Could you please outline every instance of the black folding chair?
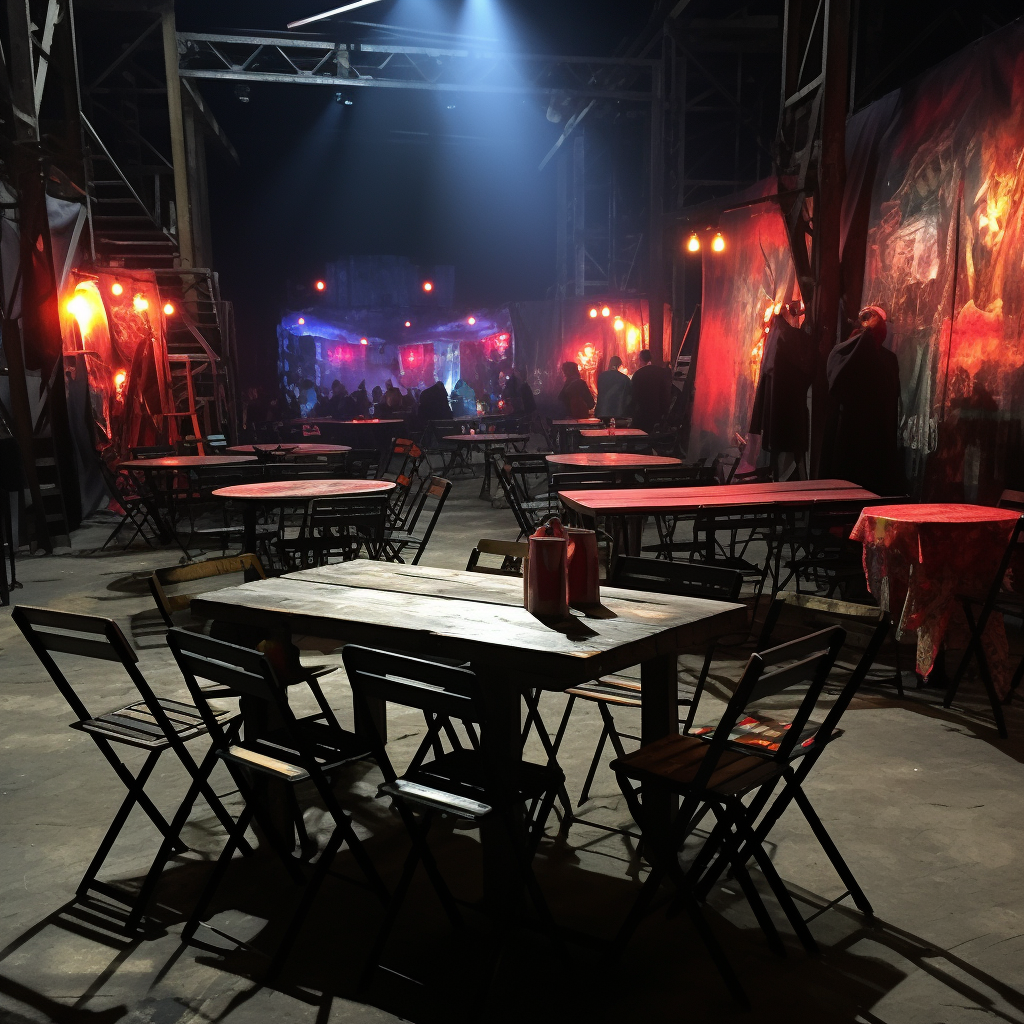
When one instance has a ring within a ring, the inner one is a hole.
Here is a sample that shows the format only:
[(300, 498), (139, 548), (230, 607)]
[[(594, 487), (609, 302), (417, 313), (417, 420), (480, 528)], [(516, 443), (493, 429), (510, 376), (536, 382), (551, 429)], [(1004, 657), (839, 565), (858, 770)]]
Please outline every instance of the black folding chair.
[(168, 628), (175, 626), (174, 615), (189, 608), (191, 600), (196, 595), (188, 594), (168, 595), (165, 588), (181, 584), (242, 572), (250, 572), (260, 579), (266, 579), (267, 575), (260, 560), (253, 554), (245, 553), (237, 556), (211, 559), (157, 569), (148, 577), (149, 588), (161, 617)]
[(494, 473), (499, 482), (501, 490), (507, 504), (512, 511), (519, 529), (516, 540), (530, 536), (554, 510), (552, 504), (546, 500), (525, 502), (520, 498), (509, 467), (503, 464), (498, 455), (492, 455)]
[[(305, 887), (268, 971), (272, 975), (281, 968), (337, 852), (346, 843), (370, 889), (386, 906), (389, 894), (335, 795), (330, 780), (336, 771), (370, 755), (369, 745), (340, 727), (332, 714), (297, 719), (289, 706), (286, 690), (263, 653), (179, 629), (168, 631), (168, 643), (209, 731), (215, 756), (225, 763), (246, 803), (235, 832), (231, 835), (182, 934), (182, 943), (190, 944), (231, 861), (243, 830), (255, 819), (291, 878)], [(255, 776), (287, 786), (295, 824), (304, 849), (312, 846), (303, 824), (294, 787), (310, 781), (336, 825), (307, 880), (292, 853), (292, 843), (281, 834), (268, 803), (265, 789), (254, 784)], [(246, 720), (243, 739), (234, 738), (221, 728), (200, 679), (223, 685), (240, 694)], [(252, 948), (238, 939), (239, 947)]]
[[(411, 507), (402, 527), (388, 529), (383, 545), (385, 557), (404, 563), (403, 553), (415, 552), (411, 565), (418, 565), (433, 532), (452, 486), (451, 481), (438, 477), (432, 477), (427, 485), (422, 487), (419, 496)], [(429, 517), (421, 532), (417, 532), (422, 516), (428, 505), (431, 506)]]
[[(106, 487), (122, 509), (122, 517), (105, 541), (101, 548), (103, 550), (117, 538), (126, 526), (132, 526), (136, 529), (124, 545), (127, 549), (134, 541), (140, 535), (148, 547), (153, 547), (153, 540), (161, 540), (161, 522), (142, 493), (134, 477), (112, 469), (102, 457), (99, 464)], [(146, 533), (147, 521), (151, 526), (153, 534), (152, 540)]]
[[(754, 839), (763, 844), (784, 812), (794, 801), (846, 887), (845, 891), (816, 912), (808, 922), (849, 896), (864, 914), (873, 914), (871, 904), (814, 809), (801, 785), (826, 747), (843, 734), (838, 724), (853, 698), (864, 683), (892, 629), (890, 616), (877, 608), (811, 596), (788, 593), (779, 595), (770, 608), (758, 645), (759, 652), (778, 645), (774, 635), (781, 625), (813, 630), (842, 625), (846, 635), (842, 653), (850, 652), (858, 655), (856, 663), (837, 695), (823, 722), (809, 722), (804, 731), (809, 737), (793, 749), (790, 764), (779, 781), (784, 790), (769, 804), (775, 788), (765, 784), (746, 808), (752, 824), (763, 811), (763, 817), (753, 828)], [(720, 832), (711, 836), (691, 870), (693, 877), (703, 874), (696, 886), (698, 898), (705, 898), (727, 865), (724, 856), (712, 863), (716, 843), (724, 834)], [(895, 682), (899, 686), (899, 666), (897, 661)], [(759, 721), (766, 722), (764, 715), (757, 715)]]
[[(846, 634), (836, 627), (751, 655), (737, 689), (709, 741), (686, 735), (667, 736), (611, 763), (624, 796), (645, 840), (645, 855), (652, 868), (616, 939), (620, 943), (628, 942), (665, 880), (675, 885), (672, 910), (685, 910), (695, 925), (727, 986), (741, 1004), (750, 1005), (739, 979), (701, 912), (691, 876), (681, 866), (677, 855), (708, 811), (712, 812), (721, 828), (715, 830), (716, 850), (725, 856), (772, 948), (782, 953), (782, 941), (746, 868), (746, 862), (753, 857), (802, 943), (810, 950), (816, 950), (816, 943), (762, 844), (756, 840), (743, 798), (784, 777), (796, 747), (813, 738), (818, 728), (808, 724)], [(795, 687), (803, 690), (794, 716), (784, 729), (750, 729), (746, 724), (750, 705)], [(640, 787), (681, 797), (681, 805), (670, 828), (664, 833), (646, 818)]]
[[(188, 849), (179, 836), (200, 793), (235, 841), (236, 824), (207, 780), (217, 760), (212, 746), (198, 766), (185, 745), (187, 741), (207, 734), (212, 722), (220, 734), (231, 737), (237, 732), (238, 717), (221, 709), (204, 714), (192, 704), (157, 696), (137, 666), (137, 656), (117, 624), (110, 619), (23, 606), (15, 607), (12, 617), (78, 719), (70, 727), (89, 734), (128, 791), (76, 891), (77, 898), (83, 901), (91, 890), (130, 908), (125, 927), (130, 933), (136, 931), (163, 869), (169, 858)], [(148, 815), (164, 839), (135, 900), (96, 877), (136, 804)], [(123, 707), (94, 715), (54, 659), (55, 654), (121, 664), (141, 698)], [(144, 789), (162, 753), (172, 748), (193, 781), (169, 824)], [(147, 752), (142, 768), (135, 775), (114, 750), (114, 743)], [(215, 697), (232, 696), (231, 692), (219, 687), (206, 695)], [(241, 830), (237, 832), (237, 843), (246, 852), (251, 852)]]
[[(732, 570), (687, 563), (678, 563), (635, 557), (620, 556), (615, 563), (610, 585), (614, 587), (712, 600), (735, 601), (742, 585), (742, 575)], [(565, 690), (568, 700), (552, 746), (556, 755), (567, 729), (576, 700), (583, 700), (596, 704), (602, 718), (602, 728), (577, 806), (587, 802), (606, 743), (610, 742), (617, 757), (625, 757), (624, 739), (640, 742), (640, 737), (619, 731), (614, 719), (613, 708), (638, 709), (642, 706), (640, 680), (626, 676), (612, 675)], [(576, 822), (607, 831), (633, 835), (630, 831), (585, 819), (569, 812), (562, 820), (563, 834)], [(705, 676), (715, 647), (711, 644), (706, 655), (701, 681)], [(680, 703), (690, 703), (689, 699), (681, 698)]]
[[(442, 876), (425, 838), (436, 814), (447, 815), (481, 825), (494, 817), (504, 826), (519, 874), (542, 923), (553, 931), (555, 926), (531, 865), (553, 803), (564, 776), (557, 766), (522, 762), (513, 788), (508, 787), (492, 773), (479, 745), (480, 732), (488, 727), (476, 675), (467, 668), (447, 666), (409, 656), (347, 645), (342, 653), (359, 720), (367, 722), (374, 756), (385, 778), (378, 792), (393, 799), (413, 844), (387, 909), (384, 922), (368, 956), (364, 984), (376, 968), (420, 861), (453, 925), (459, 928), (463, 920), (455, 899)], [(388, 757), (372, 706), (382, 701), (422, 711), (428, 731), (405, 773), (400, 777)], [(456, 721), (463, 726), (468, 743), (463, 742), (455, 726)], [(525, 806), (524, 822), (517, 821), (517, 807)]]
[[(988, 697), (999, 736), (1006, 738), (1008, 734), (1000, 700), (995, 688), (990, 666), (984, 650), (984, 632), (993, 613), (1002, 614), (1024, 619), (1024, 599), (1019, 591), (1004, 590), (1007, 573), (1013, 562), (1024, 569), (1024, 514), (1017, 521), (993, 579), (983, 599), (967, 594), (958, 595), (967, 619), (970, 635), (968, 646), (947, 688), (943, 703), (946, 708), (951, 706), (964, 675), (972, 659), (977, 660), (979, 674)], [(1024, 492), (1004, 491), (998, 506), (1024, 512)], [(1024, 657), (1011, 678), (1008, 699), (1012, 697), (1024, 677)]]
[[(480, 539), (472, 550), (465, 570), (495, 575), (522, 577), (524, 560), (529, 556), (529, 545), (524, 542), (515, 542)], [(502, 559), (499, 566), (480, 565), (480, 558), (485, 555), (498, 557)]]
[(370, 558), (379, 558), (384, 541), (387, 509), (387, 495), (366, 495), (357, 497), (313, 499), (307, 506), (295, 537), (287, 536), (288, 525), (283, 517), (276, 544), (282, 563), (291, 571), (326, 565), (333, 560), (349, 561), (355, 559), (365, 547)]

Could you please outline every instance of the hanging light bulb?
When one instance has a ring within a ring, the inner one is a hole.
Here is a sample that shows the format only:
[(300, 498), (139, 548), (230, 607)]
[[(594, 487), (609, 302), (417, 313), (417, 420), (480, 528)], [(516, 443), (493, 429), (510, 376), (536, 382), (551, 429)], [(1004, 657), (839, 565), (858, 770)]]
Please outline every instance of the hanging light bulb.
[(616, 331), (622, 331), (624, 328), (624, 322), (621, 317), (616, 317), (614, 321), (613, 326)]
[(111, 286), (110, 290), (112, 295), (118, 297), (122, 295), (124, 290), (122, 285), (119, 281), (115, 279)]
[(726, 246), (725, 240), (721, 232), (719, 231), (713, 237), (711, 245), (712, 250), (717, 253), (723, 252)]
[(606, 306), (601, 309), (601, 315), (604, 317), (609, 317), (611, 312), (609, 307)]
[(163, 307), (163, 313), (167, 316), (172, 316), (175, 312), (175, 306), (170, 302), (166, 302)]
[(598, 310), (595, 308), (591, 308), (589, 315), (592, 318), (596, 318), (598, 315)]
[(691, 253), (696, 253), (700, 251), (701, 245), (700, 240), (696, 232), (692, 232), (686, 244), (687, 250)]

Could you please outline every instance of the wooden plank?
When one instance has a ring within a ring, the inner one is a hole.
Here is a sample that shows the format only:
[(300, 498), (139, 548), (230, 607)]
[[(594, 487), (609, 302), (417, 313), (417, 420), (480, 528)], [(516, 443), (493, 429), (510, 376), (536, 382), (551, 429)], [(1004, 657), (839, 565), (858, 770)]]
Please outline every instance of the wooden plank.
[(706, 487), (603, 489), (559, 492), (559, 499), (567, 506), (585, 515), (631, 515), (687, 513), (704, 509), (790, 507), (797, 507), (836, 502), (870, 501), (878, 496), (854, 485), (848, 488), (805, 488), (782, 489), (785, 485), (773, 484), (769, 490), (763, 485), (745, 485)]
[[(246, 624), (258, 630), (282, 630), (351, 642), (426, 652), (433, 651), (531, 676), (539, 684), (555, 689), (612, 672), (746, 626), (746, 609), (743, 605), (613, 590), (603, 592), (603, 605), (610, 618), (586, 618), (576, 614), (567, 622), (549, 626), (523, 609), (521, 580), (450, 571), (422, 569), (421, 579), (397, 579), (397, 573), (412, 568), (372, 563), (372, 567), (386, 570), (372, 587), (312, 581), (304, 574), (257, 582), (196, 597), (192, 611), (209, 618)], [(470, 577), (472, 600), (466, 600), (467, 589), (450, 577)], [(385, 574), (396, 573), (395, 581), (383, 580)]]

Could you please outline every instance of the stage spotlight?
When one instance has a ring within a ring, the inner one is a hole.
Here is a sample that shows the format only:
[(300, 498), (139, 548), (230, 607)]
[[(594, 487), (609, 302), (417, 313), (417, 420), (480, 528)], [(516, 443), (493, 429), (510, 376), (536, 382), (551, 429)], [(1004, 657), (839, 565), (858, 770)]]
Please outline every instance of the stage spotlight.
[(250, 85), (240, 83), (235, 86), (234, 93), (239, 102), (244, 103), (248, 103), (250, 99)]
[(432, 292), (434, 285), (429, 281), (424, 281), (422, 287), (424, 292)]
[(301, 326), (305, 324), (305, 320), (304, 317), (299, 317), (297, 323)]
[(135, 310), (140, 313), (148, 310), (149, 304), (147, 299), (141, 294), (135, 294), (133, 301), (133, 305)]
[(470, 318), (469, 316), (468, 321), (467, 321), (469, 325), (475, 325), (476, 323), (476, 318), (471, 316)]
[(601, 313), (602, 317), (610, 317), (610, 308), (606, 306), (602, 308)]
[(624, 329), (624, 322), (621, 317), (617, 317), (614, 321), (613, 326), (616, 331), (620, 331)]
[(315, 287), (316, 291), (321, 293), (325, 291), (326, 287), (325, 281), (321, 280), (317, 280), (315, 283)]
[(691, 253), (696, 253), (700, 251), (701, 245), (698, 235), (694, 232), (690, 236), (686, 244), (687, 250)]
[(591, 318), (596, 318), (598, 315), (598, 310), (595, 308), (591, 308), (589, 314)]
[(167, 316), (172, 316), (175, 312), (175, 308), (173, 304), (168, 302), (163, 305), (163, 313)]
[(719, 253), (725, 250), (726, 245), (725, 240), (721, 232), (717, 232), (712, 240), (711, 247), (714, 252)]
[(368, 345), (368, 339), (366, 338), (361, 338), (360, 340), (360, 344), (365, 346)]
[(117, 297), (123, 294), (123, 287), (119, 281), (115, 279), (115, 280), (111, 286), (111, 294)]

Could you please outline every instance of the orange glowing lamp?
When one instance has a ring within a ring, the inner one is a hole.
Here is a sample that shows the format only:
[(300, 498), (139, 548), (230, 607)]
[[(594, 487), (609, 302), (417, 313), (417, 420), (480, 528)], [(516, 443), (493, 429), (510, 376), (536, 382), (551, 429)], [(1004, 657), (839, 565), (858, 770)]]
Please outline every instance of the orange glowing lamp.
[(698, 253), (702, 247), (698, 236), (694, 231), (690, 236), (686, 244), (687, 251), (691, 253)]
[(141, 294), (135, 294), (133, 301), (133, 306), (136, 311), (140, 313), (145, 312), (149, 306), (148, 300)]
[(711, 248), (715, 253), (719, 253), (723, 252), (726, 246), (725, 240), (721, 232), (717, 232), (714, 236), (711, 243)]
[(364, 346), (368, 345), (368, 339), (366, 338), (361, 338), (360, 340), (360, 344)]
[(475, 325), (476, 323), (476, 318), (471, 316), (470, 318), (469, 316), (468, 321), (467, 321), (469, 325)]
[(424, 292), (429, 293), (433, 291), (433, 283), (430, 281), (424, 281), (422, 287)]
[(170, 302), (166, 302), (163, 307), (163, 311), (164, 315), (169, 316), (174, 315), (175, 311), (175, 306)]
[(114, 374), (113, 380), (117, 396), (120, 397), (125, 385), (127, 377), (127, 373), (125, 370), (121, 369)]
[(606, 306), (602, 308), (601, 313), (602, 317), (610, 317), (610, 308)]
[(326, 283), (322, 280), (317, 280), (315, 283), (315, 289), (319, 292), (324, 292), (326, 288)]
[(405, 323), (405, 327), (408, 328), (409, 328), (412, 326), (410, 321), (406, 321)]
[(595, 308), (591, 308), (589, 315), (592, 318), (596, 318), (598, 315), (598, 310)]
[(305, 324), (305, 320), (304, 317), (299, 317), (297, 323), (301, 326)]
[(594, 351), (594, 346), (590, 344), (586, 344), (583, 349), (584, 353), (588, 360), (593, 357)]
[(625, 325), (623, 320), (621, 317), (617, 317), (614, 321), (613, 326), (616, 331), (622, 331)]
[(118, 297), (123, 294), (124, 289), (121, 283), (117, 279), (112, 283), (110, 291), (113, 296)]

